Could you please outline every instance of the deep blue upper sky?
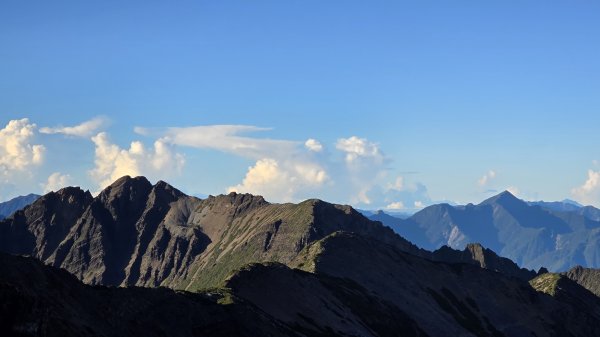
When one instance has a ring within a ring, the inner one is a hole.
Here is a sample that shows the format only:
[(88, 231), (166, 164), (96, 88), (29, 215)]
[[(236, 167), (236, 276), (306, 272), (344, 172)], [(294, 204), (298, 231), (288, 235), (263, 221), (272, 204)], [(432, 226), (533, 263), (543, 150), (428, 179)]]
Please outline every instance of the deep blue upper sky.
[[(0, 200), (30, 191), (42, 192), (51, 172), (64, 181), (96, 191), (115, 174), (128, 171), (170, 181), (188, 193), (217, 194), (233, 189), (265, 194), (270, 200), (281, 201), (315, 197), (367, 207), (416, 208), (415, 203), (442, 200), (473, 203), (507, 187), (525, 199), (573, 199), (600, 205), (599, 159), (600, 131), (600, 3), (579, 1), (416, 2), (400, 1), (193, 1), (187, 2), (125, 1), (2, 1), (0, 11), (0, 129), (11, 121), (26, 118), (37, 127), (21, 145), (45, 145), (44, 158), (26, 169), (8, 163), (15, 160), (0, 146)], [(184, 144), (163, 128), (134, 133), (134, 128), (192, 127), (214, 125), (248, 125), (270, 130), (231, 134), (245, 136), (241, 143), (267, 139), (297, 141), (294, 154), (279, 145), (261, 142), (259, 154), (248, 155), (241, 149), (231, 149), (231, 137), (215, 137)], [(73, 126), (102, 115), (102, 126), (83, 136), (39, 133), (41, 127)], [(146, 147), (143, 155), (131, 159), (125, 153), (122, 166), (98, 168), (101, 161), (118, 162), (119, 149), (128, 150), (132, 141), (141, 141)], [(173, 161), (180, 154), (185, 161), (173, 166), (158, 164), (152, 143), (163, 138)], [(311, 137), (324, 146), (321, 152), (308, 151), (301, 145)], [(103, 157), (94, 151), (103, 146), (117, 151)], [(100, 131), (106, 132), (106, 143), (89, 139)]]

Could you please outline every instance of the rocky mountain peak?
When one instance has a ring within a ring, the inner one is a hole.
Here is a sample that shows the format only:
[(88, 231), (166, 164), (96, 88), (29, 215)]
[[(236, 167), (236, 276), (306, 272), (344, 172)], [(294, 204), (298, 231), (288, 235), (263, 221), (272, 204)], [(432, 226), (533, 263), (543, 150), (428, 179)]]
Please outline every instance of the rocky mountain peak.
[(600, 297), (600, 269), (585, 268), (579, 265), (572, 268), (566, 272), (561, 274), (562, 275), (576, 282), (582, 286), (596, 295)]
[(483, 268), (493, 270), (511, 276), (525, 280), (529, 280), (533, 278), (538, 274), (533, 271), (529, 270), (520, 267), (509, 259), (501, 257), (491, 250), (483, 247), (480, 243), (472, 243), (467, 245), (463, 251), (455, 250), (445, 245), (432, 253), (433, 260), (451, 263), (462, 263), (473, 264)]
[(134, 177), (127, 176), (123, 176), (110, 185), (105, 188), (97, 197), (102, 200), (106, 200), (125, 197), (131, 200), (135, 199), (135, 195), (140, 195), (147, 194), (152, 187), (151, 183), (146, 178), (142, 176)]
[(492, 197), (487, 199), (480, 203), (480, 205), (489, 205), (498, 204), (506, 207), (510, 207), (511, 205), (520, 204), (526, 204), (521, 200), (519, 199), (510, 192), (507, 190), (504, 191)]

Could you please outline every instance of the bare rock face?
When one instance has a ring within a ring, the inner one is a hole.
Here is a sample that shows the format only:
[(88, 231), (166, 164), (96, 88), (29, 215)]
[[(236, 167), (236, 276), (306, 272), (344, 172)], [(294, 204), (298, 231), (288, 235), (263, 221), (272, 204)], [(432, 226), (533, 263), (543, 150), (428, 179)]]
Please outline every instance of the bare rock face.
[(591, 292), (600, 297), (600, 269), (585, 268), (581, 266), (576, 266), (564, 273), (560, 273), (563, 275), (582, 286)]
[(232, 193), (202, 200), (188, 196), (162, 181), (153, 186), (146, 178), (126, 176), (116, 181), (94, 198), (89, 193), (76, 188), (66, 188), (42, 197), (31, 205), (0, 222), (0, 251), (21, 255), (31, 255), (50, 265), (66, 269), (85, 283), (107, 285), (167, 286), (173, 288), (195, 290), (217, 286), (233, 271), (249, 263), (273, 261), (288, 263), (307, 245), (332, 233), (341, 230), (359, 233), (416, 254), (426, 254), (396, 234), (390, 229), (367, 219), (350, 207), (330, 204), (319, 200), (308, 200), (299, 204), (270, 204), (259, 196)]
[(467, 245), (463, 251), (455, 250), (445, 245), (432, 253), (432, 260), (453, 263), (466, 263), (475, 265), (501, 273), (505, 275), (519, 278), (523, 280), (528, 281), (536, 276), (536, 272), (522, 268), (509, 259), (501, 257), (491, 250), (484, 248), (481, 244), (475, 243)]
[(24, 209), (16, 212), (10, 217), (0, 222), (0, 250), (7, 252), (22, 255), (30, 255), (45, 261), (56, 249), (61, 242), (82, 215), (93, 199), (90, 193), (74, 187), (69, 187), (56, 192), (51, 192), (41, 197)]

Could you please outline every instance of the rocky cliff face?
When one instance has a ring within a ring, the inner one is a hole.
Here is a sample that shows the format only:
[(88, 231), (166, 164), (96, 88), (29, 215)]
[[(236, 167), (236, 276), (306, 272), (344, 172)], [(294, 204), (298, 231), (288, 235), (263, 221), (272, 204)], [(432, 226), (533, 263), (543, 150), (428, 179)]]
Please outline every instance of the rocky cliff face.
[(432, 260), (451, 263), (464, 263), (471, 264), (498, 272), (508, 276), (515, 277), (527, 281), (537, 276), (536, 272), (522, 268), (509, 259), (501, 257), (491, 250), (484, 248), (481, 244), (475, 243), (468, 244), (463, 251), (455, 250), (447, 246), (445, 246), (433, 252), (431, 256)]
[(370, 221), (348, 206), (333, 205), (319, 200), (309, 200), (299, 204), (269, 204), (262, 197), (235, 193), (200, 200), (186, 195), (162, 181), (153, 186), (143, 177), (122, 177), (95, 197), (77, 188), (67, 188), (49, 194), (0, 223), (0, 250), (8, 253), (33, 256), (50, 265), (64, 268), (87, 284), (117, 285), (160, 286), (194, 290), (216, 286), (233, 271), (249, 263), (273, 261), (288, 263), (308, 244), (338, 230), (357, 232), (416, 254), (425, 253), (386, 227)]
[(584, 268), (580, 266), (575, 266), (568, 271), (560, 274), (577, 283), (596, 295), (596, 296), (600, 296), (600, 270), (596, 269), (588, 268)]

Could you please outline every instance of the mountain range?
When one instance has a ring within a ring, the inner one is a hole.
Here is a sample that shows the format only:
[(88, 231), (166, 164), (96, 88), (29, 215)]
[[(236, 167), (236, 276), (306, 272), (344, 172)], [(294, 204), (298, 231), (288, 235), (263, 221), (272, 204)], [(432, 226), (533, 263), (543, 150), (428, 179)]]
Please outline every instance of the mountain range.
[(29, 194), (24, 196), (19, 196), (5, 202), (0, 203), (0, 220), (5, 218), (9, 216), (16, 211), (21, 209), (30, 204), (39, 198), (40, 196), (36, 194)]
[(517, 198), (509, 192), (505, 191), (476, 205), (454, 206), (446, 204), (438, 204), (427, 207), (404, 220), (383, 214), (370, 215), (370, 219), (380, 221), (392, 228), (398, 233), (421, 248), (432, 250), (437, 249), (445, 245), (457, 249), (464, 249), (470, 242), (477, 242), (514, 261), (522, 267), (538, 270), (542, 266), (552, 271), (564, 271), (576, 265), (593, 268), (600, 268), (600, 210), (590, 206), (582, 206), (570, 201), (556, 202), (527, 202)]
[[(72, 336), (87, 335), (110, 336), (444, 336), (600, 336), (598, 270), (577, 267), (562, 274), (524, 269), (481, 244), (469, 243), (461, 250), (445, 247), (432, 251), (420, 248), (377, 221), (371, 221), (349, 206), (337, 205), (314, 199), (295, 204), (272, 204), (257, 196), (233, 193), (201, 199), (186, 195), (162, 180), (153, 185), (144, 177), (123, 177), (94, 197), (87, 191), (72, 187), (49, 193), (0, 222), (0, 285), (0, 332), (4, 335), (35, 336)], [(551, 229), (564, 230), (558, 223)]]

